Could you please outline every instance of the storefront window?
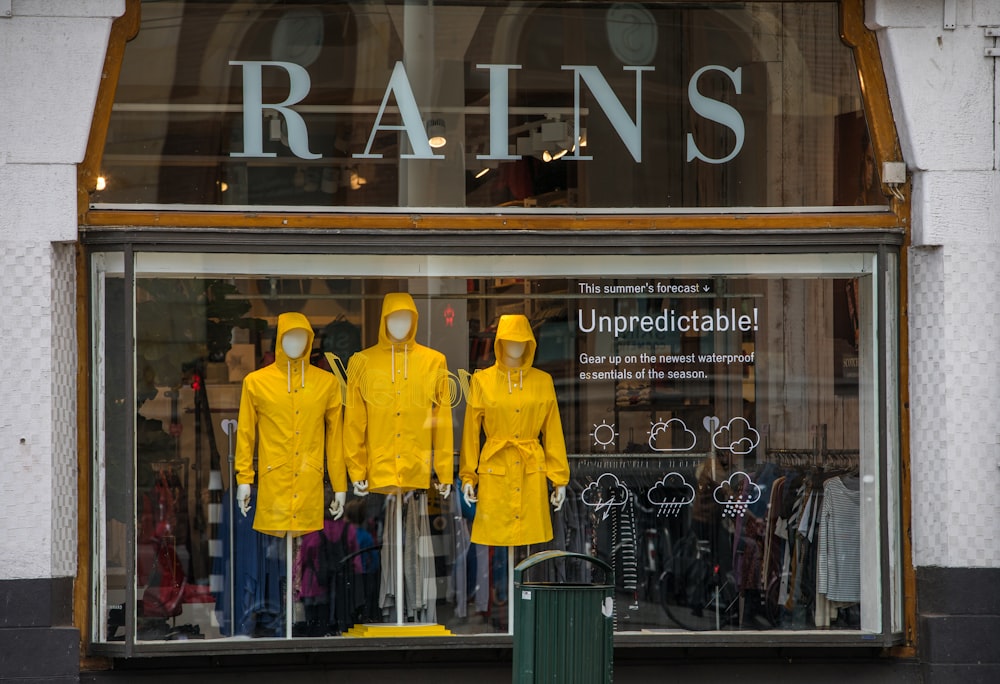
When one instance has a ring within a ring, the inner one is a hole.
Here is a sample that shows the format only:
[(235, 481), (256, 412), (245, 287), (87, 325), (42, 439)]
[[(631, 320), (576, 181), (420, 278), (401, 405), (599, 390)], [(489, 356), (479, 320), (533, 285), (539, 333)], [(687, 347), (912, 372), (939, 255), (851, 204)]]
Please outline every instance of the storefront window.
[[(883, 494), (885, 413), (884, 356), (875, 332), (885, 273), (875, 252), (818, 254), (421, 256), (137, 252), (129, 270), (121, 252), (93, 255), (94, 299), (101, 312), (94, 335), (97, 477), (100, 535), (95, 554), (99, 591), (95, 642), (153, 642), (363, 636), (389, 627), (449, 636), (511, 632), (511, 564), (537, 550), (556, 548), (597, 556), (615, 567), (614, 621), (617, 632), (814, 631), (879, 634), (885, 631), (884, 590)], [(585, 568), (559, 564), (550, 570), (554, 581), (592, 581)], [(283, 334), (299, 327), (311, 344), (298, 356)], [(390, 312), (410, 312), (402, 332), (392, 327)], [(127, 331), (134, 327), (134, 356), (128, 363)]]
[(92, 196), (93, 208), (282, 207), (290, 210), (353, 211), (362, 208), (446, 207), (467, 210), (559, 210), (867, 207), (885, 210), (851, 50), (839, 40), (837, 2), (653, 3), (404, 2), (272, 3), (143, 1), (141, 31), (127, 47), (103, 157), (102, 185)]

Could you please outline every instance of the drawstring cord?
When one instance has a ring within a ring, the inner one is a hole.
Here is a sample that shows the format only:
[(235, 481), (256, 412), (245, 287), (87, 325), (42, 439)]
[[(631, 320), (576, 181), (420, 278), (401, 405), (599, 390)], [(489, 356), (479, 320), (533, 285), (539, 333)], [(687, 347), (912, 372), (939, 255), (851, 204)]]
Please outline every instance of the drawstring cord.
[[(507, 371), (508, 389), (508, 393), (512, 395), (512, 389), (511, 372), (509, 368)], [(519, 389), (523, 392), (523, 369), (519, 369)]]
[[(291, 359), (286, 359), (286, 373), (287, 393), (292, 393), (291, 378)], [(301, 388), (305, 388), (305, 357), (300, 359)]]
[[(391, 346), (391, 373), (392, 383), (395, 383), (396, 369), (395, 363), (396, 349), (395, 342)], [(404, 343), (403, 346), (404, 366), (403, 370), (404, 380), (408, 380), (408, 343)]]

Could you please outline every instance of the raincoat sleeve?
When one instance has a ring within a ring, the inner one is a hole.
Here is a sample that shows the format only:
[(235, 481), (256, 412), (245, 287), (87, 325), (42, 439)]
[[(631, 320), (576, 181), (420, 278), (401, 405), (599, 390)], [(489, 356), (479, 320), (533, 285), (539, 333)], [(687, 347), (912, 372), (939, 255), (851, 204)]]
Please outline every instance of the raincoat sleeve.
[(331, 485), (335, 492), (347, 492), (346, 468), (342, 435), (343, 409), (340, 399), (340, 386), (335, 383), (334, 390), (329, 393), (325, 414), (326, 433), (325, 442), (327, 461), (327, 470)]
[(474, 375), (470, 387), (469, 399), (467, 403), (462, 434), (459, 476), (462, 484), (468, 483), (478, 487), (478, 466), (480, 454), (480, 442), (481, 428), (485, 415), (481, 399), (478, 379)]
[(546, 411), (542, 428), (542, 437), (545, 455), (546, 475), (554, 486), (564, 486), (568, 484), (570, 475), (565, 443), (554, 387), (550, 377), (547, 382), (547, 391)]
[(435, 397), (432, 416), (434, 469), (438, 479), (443, 484), (452, 484), (454, 479), (454, 444), (453, 423), (450, 378), (446, 366), (442, 361), (435, 371)]
[(343, 456), (348, 473), (352, 482), (368, 480), (368, 459), (366, 438), (368, 423), (367, 407), (363, 395), (365, 364), (363, 359), (356, 353), (349, 361), (347, 370), (348, 380), (347, 394), (342, 433)]
[(237, 484), (253, 484), (255, 477), (255, 472), (253, 466), (253, 460), (256, 443), (256, 429), (258, 418), (250, 387), (251, 382), (245, 379), (242, 385), (237, 431), (235, 461), (236, 478)]

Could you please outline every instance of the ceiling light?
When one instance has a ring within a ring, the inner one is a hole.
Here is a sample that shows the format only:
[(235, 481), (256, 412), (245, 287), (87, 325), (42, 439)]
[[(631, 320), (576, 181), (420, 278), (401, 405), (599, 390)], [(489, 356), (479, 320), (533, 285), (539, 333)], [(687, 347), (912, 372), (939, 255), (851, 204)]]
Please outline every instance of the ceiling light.
[(445, 146), (447, 142), (445, 124), (443, 119), (433, 119), (427, 122), (428, 143), (431, 147), (437, 149)]

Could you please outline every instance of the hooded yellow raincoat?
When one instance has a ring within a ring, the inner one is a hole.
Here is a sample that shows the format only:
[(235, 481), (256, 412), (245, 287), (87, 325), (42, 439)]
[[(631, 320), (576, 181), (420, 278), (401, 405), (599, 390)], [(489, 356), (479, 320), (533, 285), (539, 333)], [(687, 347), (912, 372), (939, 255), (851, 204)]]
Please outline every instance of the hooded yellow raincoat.
[[(472, 543), (499, 546), (534, 544), (551, 540), (553, 536), (546, 478), (555, 486), (565, 486), (569, 480), (569, 467), (553, 381), (548, 373), (531, 367), (537, 345), (528, 320), (524, 315), (503, 315), (499, 322), (494, 347), (497, 361), (493, 366), (476, 372), (472, 378), (463, 431), (460, 465), (460, 480), (478, 487), (478, 501), (471, 534)], [(527, 343), (519, 367), (504, 366), (502, 342), (506, 340)], [(480, 452), (480, 430), (485, 432), (486, 441)]]
[[(454, 478), (454, 445), (450, 385), (445, 355), (415, 342), (418, 316), (412, 297), (406, 293), (389, 293), (383, 299), (378, 344), (353, 354), (348, 365), (348, 390), (344, 424), (344, 446), (346, 463), (352, 482), (368, 480), (369, 491), (386, 493), (400, 490), (425, 489), (430, 488), (432, 467), (440, 483), (451, 484)], [(414, 317), (406, 340), (393, 342), (386, 328), (386, 318), (396, 311), (410, 311)]]
[[(341, 391), (335, 376), (310, 364), (309, 357), (314, 335), (308, 320), (300, 313), (285, 313), (278, 316), (275, 362), (249, 374), (244, 378), (240, 403), (235, 460), (237, 484), (253, 484), (256, 475), (258, 487), (253, 527), (259, 532), (280, 536), (288, 532), (297, 535), (323, 528), (325, 503), (323, 478), (325, 461), (333, 489), (339, 492), (346, 491), (347, 486), (340, 431), (342, 420)], [(294, 329), (305, 329), (309, 338), (301, 358), (290, 359), (284, 351), (281, 342), (285, 334)], [(254, 466), (255, 448), (257, 453), (256, 472)]]

